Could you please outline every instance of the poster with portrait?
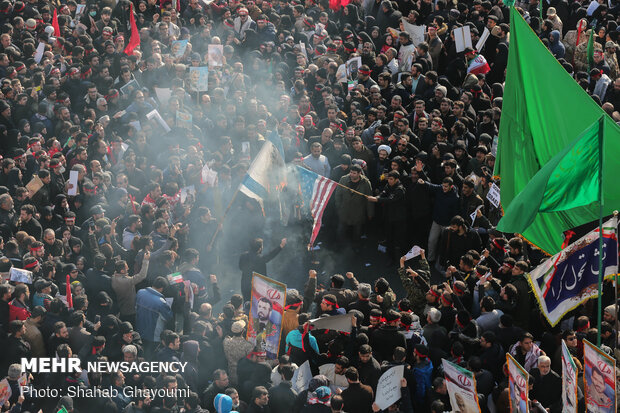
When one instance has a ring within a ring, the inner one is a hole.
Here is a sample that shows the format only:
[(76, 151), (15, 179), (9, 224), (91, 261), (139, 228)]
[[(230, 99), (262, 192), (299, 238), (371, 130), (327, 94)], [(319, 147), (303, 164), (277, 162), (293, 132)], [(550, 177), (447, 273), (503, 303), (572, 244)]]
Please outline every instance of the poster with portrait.
[(563, 413), (577, 413), (577, 368), (564, 340), (562, 340), (562, 353), (561, 357), (562, 361), (562, 397)]
[(134, 79), (133, 79), (120, 88), (120, 91), (122, 95), (127, 95), (131, 96), (132, 93), (136, 90), (140, 89), (140, 86), (138, 82)]
[(189, 67), (189, 79), (190, 89), (196, 91), (201, 92), (208, 91), (208, 83), (209, 69), (206, 67)]
[(529, 376), (527, 372), (509, 353), (506, 354), (509, 376), (509, 393), (510, 409), (511, 413), (529, 413), (528, 394), (528, 380)]
[(252, 285), (251, 306), (247, 334), (247, 339), (254, 344), (260, 346), (266, 353), (268, 359), (276, 359), (278, 352), (280, 341), (282, 320), (286, 297), (286, 285), (254, 272), (252, 278)]
[(347, 77), (350, 79), (356, 78), (358, 69), (362, 66), (361, 56), (355, 56), (357, 57), (353, 57), (346, 62)]
[(208, 44), (208, 66), (212, 68), (219, 67), (223, 67), (223, 45), (219, 44)]
[(180, 128), (183, 128), (188, 130), (192, 130), (193, 120), (193, 118), (192, 114), (180, 111), (176, 111), (176, 126)]
[(472, 372), (461, 367), (447, 360), (442, 359), (442, 363), (444, 371), (445, 381), (451, 404), (454, 412), (463, 413), (480, 413), (479, 403), (477, 394), (475, 378)]
[(8, 381), (6, 377), (0, 381), (0, 405), (4, 405), (9, 399), (12, 395), (12, 390)]
[(615, 387), (616, 383), (615, 364), (614, 359), (603, 352), (594, 345), (586, 340), (584, 340), (584, 384), (586, 403), (586, 409), (588, 413), (611, 413), (616, 412), (616, 394)]
[(190, 40), (187, 39), (183, 40), (177, 40), (172, 42), (171, 49), (171, 53), (173, 57), (178, 58), (182, 57), (185, 53), (189, 41)]

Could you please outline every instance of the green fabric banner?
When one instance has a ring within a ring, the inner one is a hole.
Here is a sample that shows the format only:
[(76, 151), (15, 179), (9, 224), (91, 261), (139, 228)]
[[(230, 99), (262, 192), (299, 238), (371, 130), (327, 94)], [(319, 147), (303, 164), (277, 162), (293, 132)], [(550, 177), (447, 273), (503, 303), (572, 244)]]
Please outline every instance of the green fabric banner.
[[(507, 210), (515, 198), (541, 168), (604, 114), (604, 154), (609, 161), (604, 164), (603, 177), (620, 177), (620, 162), (616, 161), (620, 155), (620, 127), (593, 101), (556, 60), (523, 19), (515, 8), (511, 8), (511, 33), (506, 83), (504, 94), (495, 174), (501, 176), (501, 200), (503, 208)], [(565, 211), (537, 214), (532, 224), (521, 234), (530, 242), (549, 254), (560, 252), (563, 231), (598, 219), (598, 207), (590, 205), (578, 207)], [(604, 179), (604, 213), (609, 214), (620, 207), (620, 188), (614, 179)]]
[(600, 173), (599, 150), (600, 146), (599, 137), (599, 127), (600, 121), (597, 120), (573, 142), (568, 145), (542, 168), (516, 197), (507, 209), (497, 228), (499, 231), (523, 233), (534, 220), (538, 213), (562, 211), (588, 205), (598, 200)]

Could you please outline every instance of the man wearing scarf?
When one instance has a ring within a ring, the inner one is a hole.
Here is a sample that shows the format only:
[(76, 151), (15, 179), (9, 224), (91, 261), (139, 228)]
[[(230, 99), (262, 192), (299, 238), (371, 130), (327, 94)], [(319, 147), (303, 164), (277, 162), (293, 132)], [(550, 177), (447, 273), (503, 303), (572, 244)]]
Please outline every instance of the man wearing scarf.
[[(521, 340), (512, 346), (510, 353), (528, 373), (534, 368), (538, 367), (538, 361), (540, 356), (545, 355), (544, 351), (539, 348), (533, 341), (533, 337), (531, 333), (526, 333), (522, 336)], [(521, 308), (527, 308), (526, 306)]]

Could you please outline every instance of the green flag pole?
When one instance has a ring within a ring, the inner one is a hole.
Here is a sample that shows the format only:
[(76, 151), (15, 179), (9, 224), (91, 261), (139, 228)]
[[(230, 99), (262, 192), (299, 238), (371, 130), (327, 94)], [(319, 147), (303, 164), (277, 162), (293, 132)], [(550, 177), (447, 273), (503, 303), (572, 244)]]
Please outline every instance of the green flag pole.
[(599, 218), (599, 248), (598, 295), (597, 334), (597, 347), (601, 346), (602, 297), (602, 282), (604, 277), (603, 258), (603, 141), (604, 115), (599, 120), (598, 142), (599, 144)]

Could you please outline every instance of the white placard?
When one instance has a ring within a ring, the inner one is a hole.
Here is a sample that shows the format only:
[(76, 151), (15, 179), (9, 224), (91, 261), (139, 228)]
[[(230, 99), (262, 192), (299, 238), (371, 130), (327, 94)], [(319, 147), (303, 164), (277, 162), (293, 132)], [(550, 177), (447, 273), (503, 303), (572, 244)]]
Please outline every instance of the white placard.
[(194, 185), (190, 185), (192, 186), (187, 186), (181, 189), (180, 192), (181, 203), (185, 203), (186, 199), (187, 199), (188, 195), (192, 195), (195, 199), (196, 190)]
[(300, 40), (299, 42), (300, 50), (306, 59), (307, 60), (308, 60), (308, 56), (306, 48), (304, 42)]
[(470, 213), (470, 217), (472, 221), (472, 226), (475, 221), (477, 214), (478, 211), (482, 209), (484, 205), (479, 205), (476, 209), (471, 215)]
[(171, 131), (170, 127), (168, 125), (165, 121), (161, 116), (157, 109), (152, 110), (154, 111), (149, 112), (146, 116), (146, 118), (150, 120), (155, 119), (158, 123), (165, 131), (167, 133)]
[(464, 51), (467, 47), (473, 48), (472, 44), (470, 28), (468, 25), (462, 27), (456, 28), (453, 31), (455, 41), (456, 51), (460, 52)]
[(419, 246), (415, 245), (405, 254), (405, 259), (408, 260), (409, 260), (418, 256), (421, 254), (421, 249)]
[(70, 186), (67, 192), (68, 196), (73, 196), (77, 195), (78, 185), (78, 171), (71, 170), (70, 173), (69, 178), (69, 182)]
[(414, 25), (409, 23), (404, 19), (402, 19), (403, 28), (406, 32), (410, 34), (414, 46), (418, 46), (420, 43), (424, 42), (424, 38), (426, 31), (426, 25)]
[(380, 378), (378, 382), (375, 402), (381, 410), (385, 410), (398, 401), (401, 397), (401, 385), (400, 383), (404, 373), (404, 365), (400, 365), (391, 368), (384, 373)]
[(312, 373), (309, 365), (309, 361), (305, 361), (295, 372), (292, 378), (291, 383), (293, 384), (293, 388), (299, 393), (307, 389), (311, 379), (312, 379)]
[(205, 184), (209, 187), (215, 187), (217, 182), (217, 172), (209, 168), (209, 166), (205, 164), (201, 172), (201, 184)]
[(350, 333), (352, 328), (352, 314), (343, 314), (341, 315), (337, 315), (319, 318), (310, 320), (311, 325), (314, 326), (314, 330), (319, 330), (323, 329), (328, 330), (333, 330), (348, 333)]
[(476, 45), (476, 49), (480, 52), (484, 46), (490, 34), (490, 31), (485, 26), (483, 33), (480, 37)]
[(40, 62), (42, 59), (45, 49), (45, 43), (39, 42), (34, 57), (36, 63), (40, 63)]
[(592, 16), (593, 13), (597, 10), (600, 5), (597, 0), (592, 0), (588, 7), (586, 11), (587, 16)]
[(26, 270), (12, 267), (9, 272), (9, 279), (10, 281), (26, 283), (27, 284), (32, 284), (33, 275), (31, 271)]
[(167, 104), (172, 94), (172, 92), (170, 88), (160, 88), (154, 87), (154, 88), (157, 98), (162, 106), (168, 105)]
[(487, 195), (487, 198), (494, 207), (498, 208), (500, 204), (500, 188), (494, 183), (493, 183)]

